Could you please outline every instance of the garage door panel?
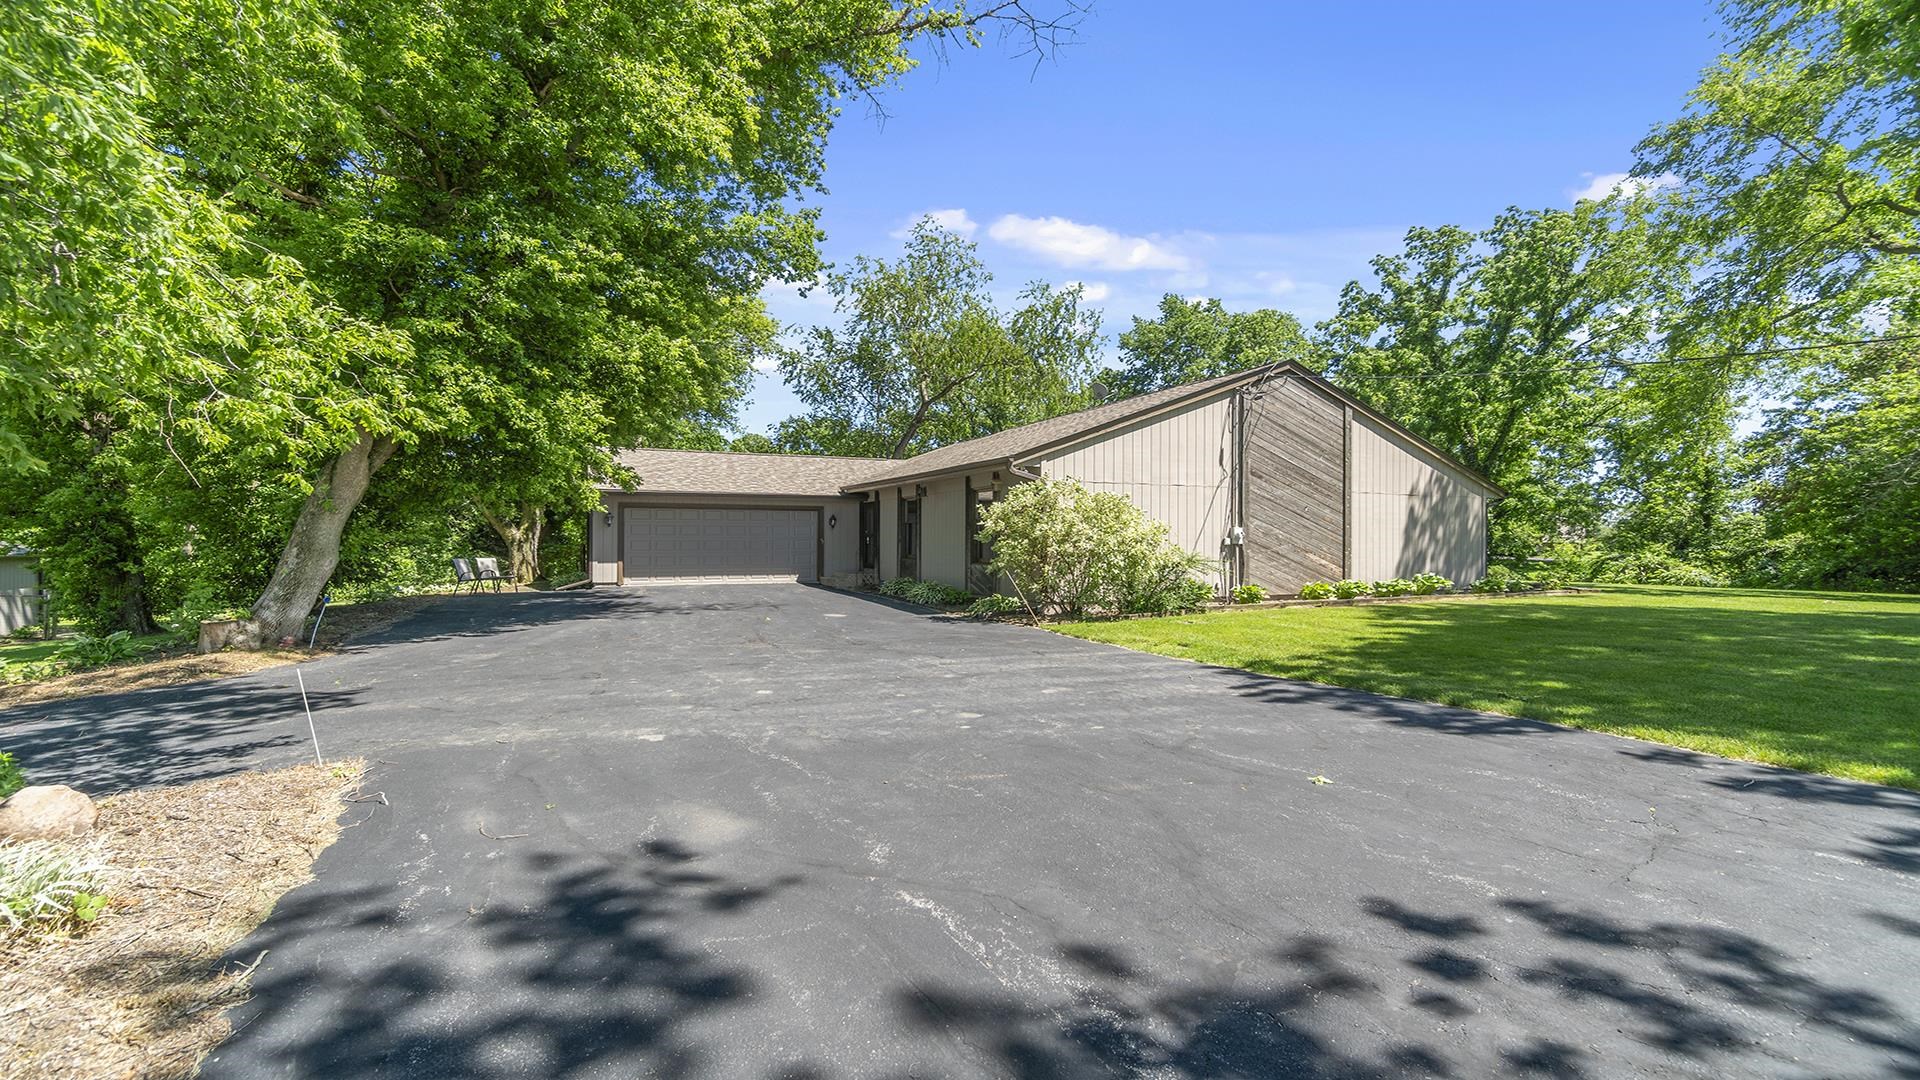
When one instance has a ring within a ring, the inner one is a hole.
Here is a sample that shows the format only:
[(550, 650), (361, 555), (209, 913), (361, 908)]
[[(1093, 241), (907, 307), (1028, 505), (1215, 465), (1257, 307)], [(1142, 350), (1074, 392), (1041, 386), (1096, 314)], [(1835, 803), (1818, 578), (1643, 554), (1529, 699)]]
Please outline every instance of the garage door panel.
[(624, 512), (626, 580), (816, 580), (819, 517), (814, 510), (770, 510), (764, 509), (627, 507)]

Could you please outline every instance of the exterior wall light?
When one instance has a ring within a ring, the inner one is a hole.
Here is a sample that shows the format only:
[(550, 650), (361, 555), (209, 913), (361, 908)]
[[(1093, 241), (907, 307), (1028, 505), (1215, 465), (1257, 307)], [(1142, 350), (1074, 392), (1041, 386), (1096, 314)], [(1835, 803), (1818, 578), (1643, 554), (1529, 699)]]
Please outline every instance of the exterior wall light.
[(833, 514), (829, 514), (826, 524), (829, 529), (835, 528), (837, 521), (837, 516)]

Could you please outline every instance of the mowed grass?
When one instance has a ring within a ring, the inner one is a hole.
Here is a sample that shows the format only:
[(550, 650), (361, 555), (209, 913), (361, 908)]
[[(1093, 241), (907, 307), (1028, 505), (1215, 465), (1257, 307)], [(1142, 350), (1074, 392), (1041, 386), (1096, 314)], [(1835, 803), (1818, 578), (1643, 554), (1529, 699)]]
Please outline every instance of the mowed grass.
[(1920, 597), (1620, 586), (1576, 596), (1450, 599), (1436, 602), (1319, 608), (1284, 608), (1056, 626), (1066, 634), (1223, 666), (1610, 732), (1727, 756), (1920, 790)]

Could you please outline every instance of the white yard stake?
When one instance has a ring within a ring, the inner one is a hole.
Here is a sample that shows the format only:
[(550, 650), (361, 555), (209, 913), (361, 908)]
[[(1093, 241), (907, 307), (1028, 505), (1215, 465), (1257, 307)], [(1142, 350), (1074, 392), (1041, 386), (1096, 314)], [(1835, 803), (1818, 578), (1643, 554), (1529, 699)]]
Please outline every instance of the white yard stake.
[(303, 704), (313, 741), (316, 759), (316, 765), (324, 765), (317, 737), (317, 729), (314, 724), (301, 670), (296, 665), (296, 673), (302, 697)]

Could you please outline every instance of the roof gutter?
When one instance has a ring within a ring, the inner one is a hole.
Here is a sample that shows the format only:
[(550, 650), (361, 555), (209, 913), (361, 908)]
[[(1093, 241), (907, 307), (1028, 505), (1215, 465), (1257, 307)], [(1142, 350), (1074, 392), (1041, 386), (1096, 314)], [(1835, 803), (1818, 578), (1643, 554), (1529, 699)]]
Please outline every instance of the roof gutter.
[(841, 489), (843, 493), (874, 491), (888, 487), (915, 483), (939, 477), (977, 472), (986, 469), (1013, 469), (1012, 458), (995, 458), (966, 463), (908, 475), (886, 477), (882, 480), (845, 486)]

